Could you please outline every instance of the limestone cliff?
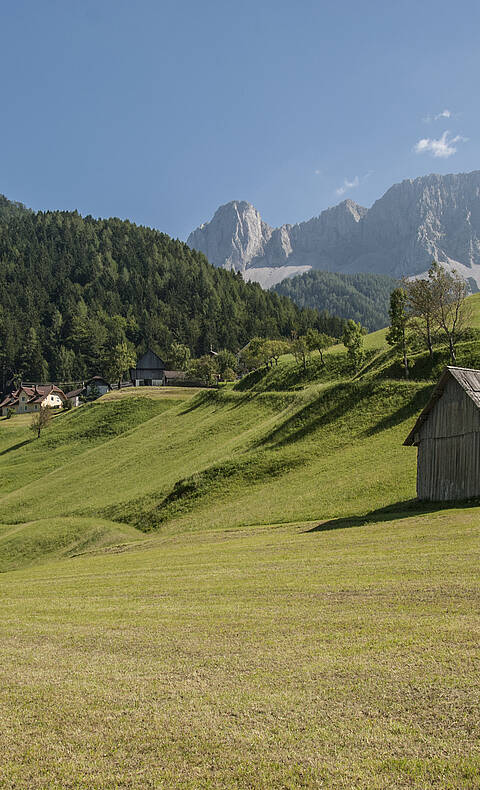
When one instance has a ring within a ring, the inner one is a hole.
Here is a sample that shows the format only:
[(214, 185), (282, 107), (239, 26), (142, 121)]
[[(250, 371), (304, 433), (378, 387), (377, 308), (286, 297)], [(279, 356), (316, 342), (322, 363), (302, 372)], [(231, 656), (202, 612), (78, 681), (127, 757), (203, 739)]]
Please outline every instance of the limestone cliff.
[[(393, 186), (368, 210), (349, 199), (324, 211), (317, 217), (295, 225), (286, 225), (273, 229), (262, 220), (258, 211), (248, 202), (235, 201), (219, 208), (211, 221), (202, 225), (189, 236), (187, 244), (205, 253), (214, 265), (245, 272), (246, 279), (255, 279), (268, 285), (267, 271), (285, 267), (285, 277), (312, 268), (334, 271), (383, 273), (395, 276), (420, 274), (425, 271), (433, 258), (450, 268), (455, 268), (467, 279), (480, 285), (480, 170), (465, 174), (433, 175), (407, 180)], [(283, 271), (272, 274), (276, 282), (282, 279)]]

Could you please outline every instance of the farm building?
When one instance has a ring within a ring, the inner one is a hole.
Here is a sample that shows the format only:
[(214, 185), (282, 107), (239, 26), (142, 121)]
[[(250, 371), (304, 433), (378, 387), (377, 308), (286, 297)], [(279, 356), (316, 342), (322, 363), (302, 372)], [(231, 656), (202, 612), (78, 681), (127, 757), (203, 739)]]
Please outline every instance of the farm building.
[(70, 402), (72, 407), (77, 407), (81, 405), (82, 401), (82, 397), (85, 393), (84, 385), (74, 390), (70, 391), (66, 393), (67, 400), (71, 401)]
[(66, 397), (71, 403), (72, 407), (78, 407), (85, 399), (92, 400), (104, 395), (112, 389), (111, 385), (102, 376), (94, 376), (79, 387), (71, 391), (67, 392)]
[(155, 352), (148, 350), (139, 359), (135, 368), (130, 369), (130, 374), (131, 380), (135, 386), (147, 385), (150, 386), (161, 386), (164, 382), (165, 363)]
[(52, 384), (48, 385), (25, 385), (21, 384), (20, 388), (6, 395), (0, 404), (0, 407), (2, 416), (7, 415), (9, 409), (16, 413), (25, 413), (38, 411), (41, 406), (48, 406), (52, 408), (58, 408), (62, 407), (67, 398), (64, 392), (58, 387)]
[(103, 395), (110, 391), (112, 388), (109, 382), (102, 377), (97, 375), (85, 382), (84, 388), (86, 396), (91, 396), (93, 392), (93, 394), (99, 393), (99, 396)]
[(186, 378), (186, 372), (179, 370), (165, 370), (164, 373), (163, 383), (165, 386), (172, 385), (181, 385), (185, 382)]
[(446, 367), (430, 399), (404, 443), (408, 446), (417, 446), (417, 494), (419, 499), (435, 501), (460, 500), (480, 496), (480, 370), (452, 367)]

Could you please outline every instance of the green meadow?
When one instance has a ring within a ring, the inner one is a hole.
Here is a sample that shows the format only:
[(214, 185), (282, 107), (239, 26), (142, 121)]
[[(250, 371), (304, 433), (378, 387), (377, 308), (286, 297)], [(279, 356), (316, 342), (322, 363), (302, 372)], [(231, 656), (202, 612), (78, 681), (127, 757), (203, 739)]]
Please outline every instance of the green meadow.
[[(415, 788), (480, 789), (479, 708), (478, 686), (480, 509), (476, 506), (426, 507), (415, 501), (416, 452), (402, 444), (447, 358), (439, 348), (432, 366), (420, 350), (412, 360), (415, 378), (402, 382), (395, 354), (374, 335), (363, 372), (353, 377), (343, 353), (327, 354), (325, 366), (313, 357), (305, 374), (290, 359), (218, 390), (130, 389), (55, 417), (52, 426), (35, 440), (25, 416), (0, 421), (0, 707), (0, 787), (29, 789), (196, 788)], [(476, 362), (478, 342), (469, 339), (459, 349), (459, 364)]]

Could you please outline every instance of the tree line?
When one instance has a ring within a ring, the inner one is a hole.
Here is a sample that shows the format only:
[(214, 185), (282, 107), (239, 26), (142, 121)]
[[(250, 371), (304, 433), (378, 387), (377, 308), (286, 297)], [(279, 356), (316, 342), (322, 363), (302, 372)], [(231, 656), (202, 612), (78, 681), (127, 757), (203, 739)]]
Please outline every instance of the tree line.
[(255, 335), (279, 339), (304, 334), (311, 328), (339, 338), (345, 325), (342, 319), (308, 308), (300, 308), (286, 297), (264, 290), (257, 284), (244, 282), (240, 274), (213, 267), (202, 254), (156, 230), (116, 218), (102, 219), (81, 216), (76, 212), (32, 212), (0, 195), (0, 367), (7, 378), (14, 374), (25, 380), (67, 382), (81, 380), (95, 373), (116, 378), (120, 366), (129, 367), (132, 359), (150, 347), (165, 359), (174, 343), (185, 345), (193, 358), (201, 358), (212, 348), (237, 352)]
[(181, 344), (174, 344), (170, 350), (170, 355), (177, 368), (185, 371), (188, 379), (211, 385), (218, 381), (234, 381), (238, 376), (263, 367), (267, 369), (277, 366), (281, 357), (289, 354), (293, 356), (297, 364), (305, 371), (313, 352), (318, 352), (321, 366), (325, 364), (324, 352), (341, 340), (344, 344), (354, 373), (358, 370), (364, 359), (363, 339), (367, 330), (352, 319), (344, 323), (344, 330), (340, 339), (310, 327), (305, 334), (300, 335), (293, 333), (290, 339), (274, 339), (254, 336), (237, 355), (226, 349), (214, 355), (210, 354), (203, 355), (199, 358), (191, 358), (189, 349)]

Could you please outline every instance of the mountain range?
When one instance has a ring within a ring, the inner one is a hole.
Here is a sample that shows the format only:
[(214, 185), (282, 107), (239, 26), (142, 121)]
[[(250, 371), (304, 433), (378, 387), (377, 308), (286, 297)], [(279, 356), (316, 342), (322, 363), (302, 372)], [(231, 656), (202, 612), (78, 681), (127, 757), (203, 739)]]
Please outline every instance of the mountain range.
[(203, 224), (189, 235), (186, 244), (204, 253), (210, 262), (216, 266), (242, 272), (245, 279), (257, 281), (265, 287), (270, 287), (285, 279), (312, 269), (348, 273), (360, 272), (386, 274), (396, 278), (425, 273), (433, 258), (449, 269), (456, 269), (469, 283), (474, 292), (480, 287), (480, 170), (469, 173), (442, 175), (433, 174), (395, 184), (368, 209), (350, 200), (346, 200), (305, 222), (273, 228), (263, 221), (257, 209), (248, 202), (236, 200), (219, 207), (211, 221)]

